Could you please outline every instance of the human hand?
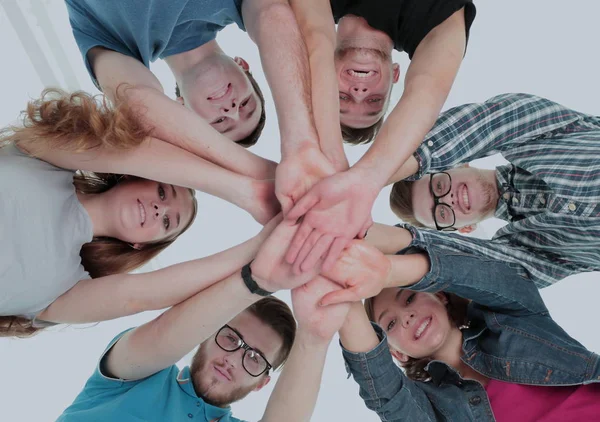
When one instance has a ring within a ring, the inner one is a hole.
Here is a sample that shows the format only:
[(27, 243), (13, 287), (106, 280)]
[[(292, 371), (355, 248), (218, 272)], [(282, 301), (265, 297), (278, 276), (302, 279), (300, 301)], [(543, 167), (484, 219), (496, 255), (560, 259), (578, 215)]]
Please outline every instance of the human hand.
[(252, 276), (261, 288), (268, 291), (273, 292), (283, 289), (292, 289), (308, 282), (318, 274), (318, 269), (298, 275), (294, 274), (292, 270), (292, 265), (285, 261), (285, 252), (296, 232), (299, 226), (293, 222), (283, 220), (270, 234), (262, 244), (254, 260), (251, 265)]
[(328, 306), (320, 306), (319, 303), (323, 296), (332, 292), (340, 291), (340, 287), (328, 279), (321, 276), (318, 276), (308, 283), (292, 290), (291, 295), (294, 314), (298, 322), (299, 328), (304, 330), (309, 333), (317, 339), (325, 341), (330, 341), (333, 336), (343, 325), (347, 315), (350, 305), (345, 303)]
[(379, 187), (369, 183), (361, 172), (352, 169), (336, 174), (318, 182), (284, 217), (291, 221), (295, 221), (303, 215), (304, 217), (299, 230), (294, 238), (286, 256), (287, 263), (294, 263), (294, 270), (298, 272), (310, 270), (323, 255), (327, 254), (323, 267), (324, 271), (330, 269), (341, 252), (351, 240), (358, 236), (362, 238), (372, 224), (371, 211), (375, 199), (379, 191)]
[(321, 304), (326, 306), (346, 302), (354, 302), (378, 295), (387, 285), (391, 270), (391, 261), (376, 248), (361, 240), (353, 240), (349, 247), (345, 249), (331, 270), (323, 272), (324, 276), (343, 287), (343, 289), (331, 292), (322, 298)]
[(314, 184), (325, 177), (335, 173), (333, 166), (321, 151), (318, 146), (311, 145), (307, 145), (302, 147), (295, 153), (284, 158), (278, 166), (276, 172), (275, 194), (280, 203), (285, 216), (298, 200), (304, 196)]

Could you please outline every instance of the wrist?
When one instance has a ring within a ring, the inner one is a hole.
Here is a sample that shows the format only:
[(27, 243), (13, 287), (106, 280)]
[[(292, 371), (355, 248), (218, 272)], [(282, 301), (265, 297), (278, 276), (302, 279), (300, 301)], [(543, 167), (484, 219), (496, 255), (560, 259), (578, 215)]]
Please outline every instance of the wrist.
[(378, 176), (378, 170), (375, 168), (371, 168), (360, 166), (359, 167), (358, 163), (348, 169), (346, 172), (352, 174), (355, 179), (366, 189), (366, 191), (370, 193), (374, 199), (385, 186), (385, 181), (382, 181), (382, 178)]
[(250, 292), (250, 293), (265, 297), (272, 295), (275, 291), (271, 290), (266, 281), (252, 273), (251, 263), (245, 265), (241, 270), (241, 276), (244, 283)]
[(326, 351), (333, 337), (334, 333), (323, 335), (316, 333), (312, 330), (299, 324), (297, 333), (296, 334), (295, 341), (299, 346), (308, 350), (312, 350), (319, 349)]

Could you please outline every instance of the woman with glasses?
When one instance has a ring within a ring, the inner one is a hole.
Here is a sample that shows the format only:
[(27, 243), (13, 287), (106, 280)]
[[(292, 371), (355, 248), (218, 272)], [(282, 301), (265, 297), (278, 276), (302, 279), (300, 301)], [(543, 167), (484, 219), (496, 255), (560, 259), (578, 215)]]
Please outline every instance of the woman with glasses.
[[(322, 306), (348, 301), (354, 302), (339, 335), (348, 369), (360, 387), (360, 394), (368, 408), (376, 412), (382, 421), (403, 420), (414, 422), (427, 421), (587, 421), (595, 420), (600, 410), (600, 357), (569, 336), (551, 317), (534, 283), (512, 264), (471, 253), (450, 253), (431, 239), (423, 239), (421, 230), (376, 226), (369, 231), (366, 241), (357, 241), (347, 250), (327, 277), (346, 285), (346, 289), (328, 294), (321, 301)], [(365, 297), (364, 307), (359, 301)]]

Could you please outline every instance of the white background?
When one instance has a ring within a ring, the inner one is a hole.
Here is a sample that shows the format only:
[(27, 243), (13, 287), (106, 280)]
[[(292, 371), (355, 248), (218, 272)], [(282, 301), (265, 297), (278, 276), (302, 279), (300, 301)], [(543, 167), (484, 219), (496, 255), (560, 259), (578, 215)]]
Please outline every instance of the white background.
[[(590, 0), (498, 1), (476, 0), (478, 11), (472, 29), (467, 54), (445, 108), (468, 102), (476, 102), (504, 92), (526, 92), (544, 96), (580, 111), (600, 115), (598, 49), (600, 4)], [(70, 404), (94, 369), (98, 356), (112, 337), (124, 329), (145, 322), (159, 313), (153, 312), (87, 327), (63, 327), (26, 340), (0, 340), (0, 421), (52, 421)], [(0, 0), (0, 126), (14, 120), (29, 98), (37, 97), (46, 83), (97, 92), (89, 79), (71, 33), (64, 3), (58, 0)], [(194, 226), (148, 267), (155, 268), (211, 254), (243, 241), (258, 232), (260, 226), (244, 212), (218, 199), (200, 193), (198, 197), (200, 210)], [(600, 280), (599, 273), (586, 273), (567, 279), (543, 291), (544, 298), (555, 319), (574, 337), (592, 350), (600, 353), (600, 340), (596, 325)], [(378, 421), (376, 415), (367, 410), (359, 396), (354, 380), (347, 380), (338, 344), (334, 339), (329, 351), (319, 398), (313, 421)], [(250, 63), (261, 86), (266, 87), (256, 48), (238, 28), (229, 27), (217, 37), (224, 50), (232, 56), (243, 56)], [(267, 125), (262, 138), (252, 151), (271, 159), (280, 160), (279, 141), (273, 103), (267, 91)], [(274, 381), (268, 387), (233, 406), (235, 415), (251, 421), (260, 419)], [(398, 222), (388, 208), (389, 189), (385, 189), (376, 201), (373, 217), (376, 222), (394, 224)], [(158, 62), (152, 67), (170, 94), (174, 82), (166, 64)], [(491, 238), (499, 223), (491, 220), (476, 232), (478, 236)], [(350, 162), (355, 162), (364, 151), (363, 147), (346, 148)], [(394, 56), (404, 74), (408, 64), (407, 56), (396, 52)], [(486, 167), (493, 167), (502, 161), (497, 157), (484, 162)], [(401, 83), (394, 89), (394, 104), (402, 92)], [(19, 23), (14, 11), (23, 13), (25, 20)], [(15, 20), (18, 31), (24, 40), (23, 44), (12, 24)], [(4, 238), (1, 248), (11, 247)], [(289, 294), (281, 294), (282, 299), (289, 300)], [(31, 51), (31, 60), (24, 45)]]

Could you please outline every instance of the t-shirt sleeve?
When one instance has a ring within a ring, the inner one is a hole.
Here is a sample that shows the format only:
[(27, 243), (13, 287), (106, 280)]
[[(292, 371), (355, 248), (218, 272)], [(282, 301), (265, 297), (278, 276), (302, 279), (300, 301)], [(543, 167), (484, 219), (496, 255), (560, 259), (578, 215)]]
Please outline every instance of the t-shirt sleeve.
[[(411, 60), (413, 55), (420, 43), (429, 33), (432, 30), (443, 22), (457, 11), (464, 7), (464, 12), (466, 36), (466, 42), (468, 43), (470, 28), (475, 18), (476, 10), (472, 0), (444, 0), (435, 2), (427, 13), (428, 18), (424, 20), (424, 24), (419, 26), (419, 29), (415, 31), (413, 36), (406, 40), (403, 47)], [(466, 45), (465, 47), (465, 55), (466, 53)]]
[(109, 344), (102, 354), (94, 372), (85, 385), (84, 392), (89, 396), (96, 394), (108, 389), (129, 389), (136, 385), (136, 384), (142, 380), (135, 380), (133, 381), (116, 378), (112, 378), (103, 372), (103, 368), (107, 354), (112, 348), (125, 334), (134, 329), (135, 328), (131, 328), (124, 331), (111, 340)]

